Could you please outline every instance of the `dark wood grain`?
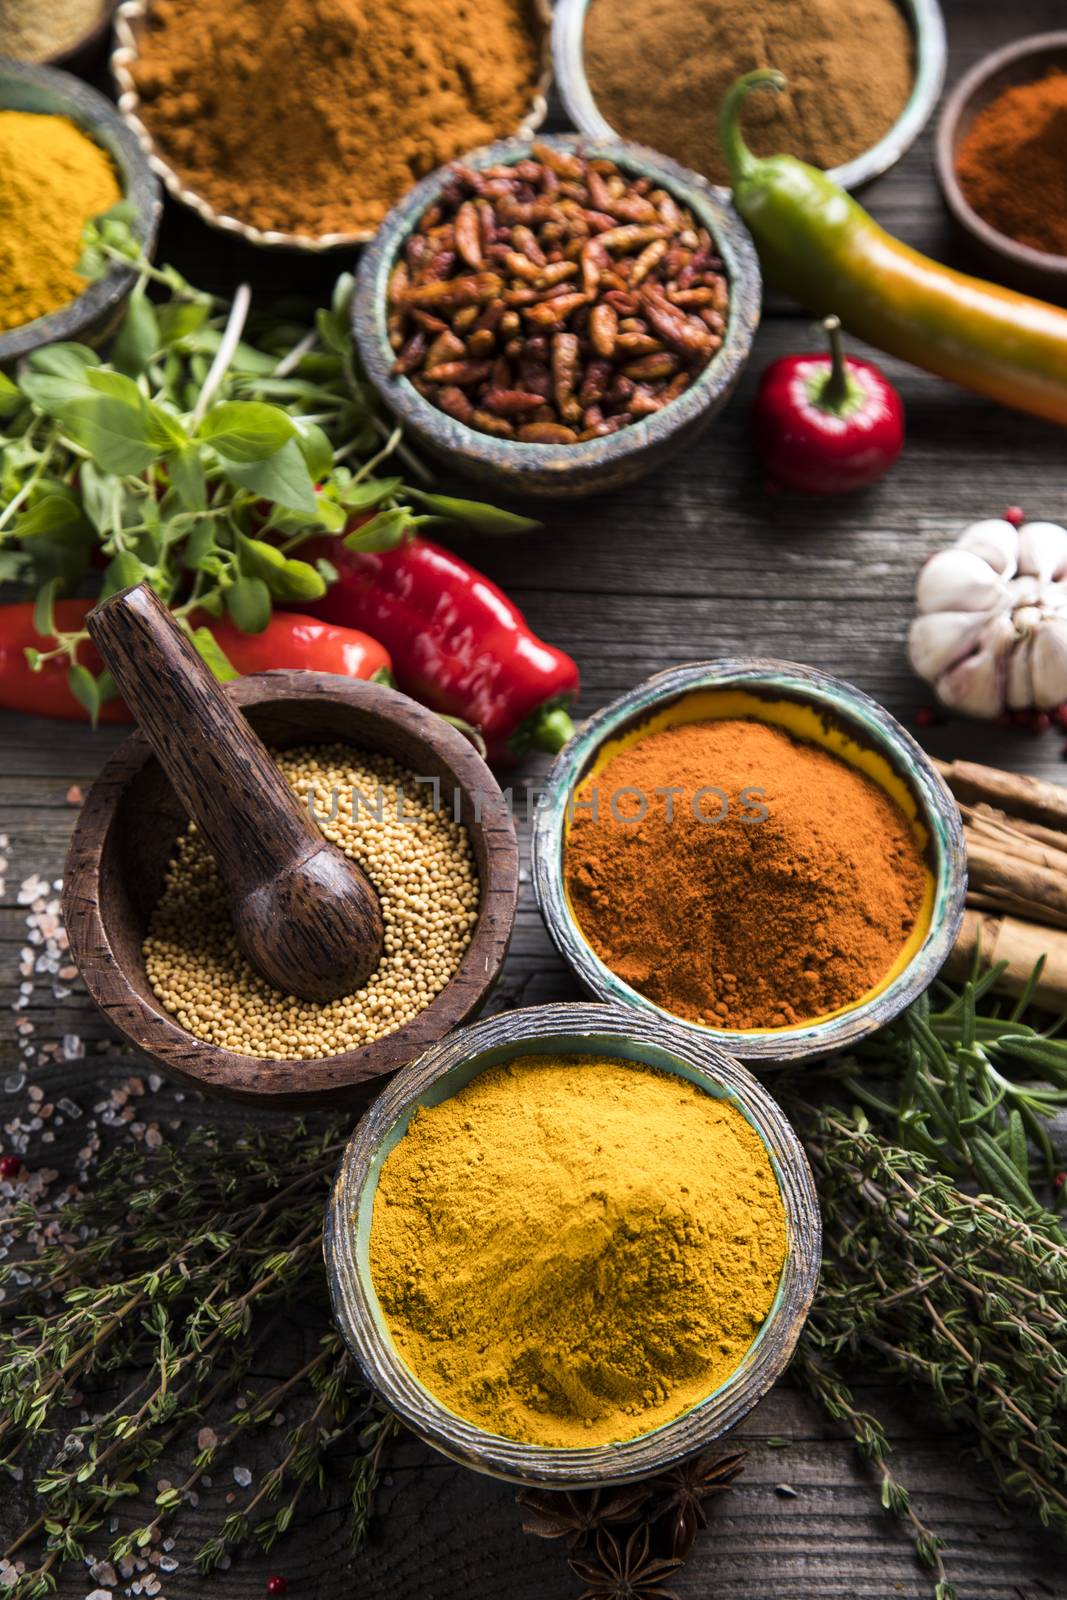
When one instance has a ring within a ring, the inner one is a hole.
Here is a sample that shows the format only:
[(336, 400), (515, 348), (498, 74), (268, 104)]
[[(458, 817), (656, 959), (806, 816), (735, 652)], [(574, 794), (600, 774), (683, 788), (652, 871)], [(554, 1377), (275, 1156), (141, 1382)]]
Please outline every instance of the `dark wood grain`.
[(226, 687), (225, 698), (275, 748), (338, 741), (391, 755), (425, 781), (438, 781), (444, 807), (456, 804), (470, 837), (480, 878), (479, 914), (471, 940), (450, 983), (411, 1021), (368, 1046), (324, 1059), (277, 1061), (233, 1052), (193, 1037), (162, 1008), (149, 983), (141, 947), (185, 813), (144, 732), (133, 734), (112, 756), (88, 793), (71, 842), (65, 873), (64, 914), (72, 953), (89, 993), (122, 1036), (179, 1078), (218, 1093), (275, 1107), (364, 1101), (376, 1079), (413, 1058), (479, 1008), (501, 970), (509, 943), (517, 891), (517, 850), (513, 825), (498, 784), (466, 738), (430, 711), (385, 686), (326, 674), (282, 671), (246, 677)]
[[(925, 556), (951, 541), (966, 522), (1020, 501), (1033, 515), (1067, 521), (1066, 436), (871, 352), (902, 390), (909, 429), (904, 456), (881, 486), (837, 504), (765, 493), (749, 436), (748, 419), (758, 375), (772, 358), (816, 341), (807, 318), (780, 296), (767, 301), (752, 360), (734, 399), (695, 448), (623, 493), (552, 510), (534, 539), (463, 541), (462, 550), (520, 601), (538, 632), (575, 655), (583, 671), (580, 711), (586, 714), (653, 672), (685, 660), (741, 653), (772, 654), (822, 668), (860, 685), (911, 727), (930, 693), (911, 673), (903, 650), (917, 570)], [(192, 1554), (226, 1509), (213, 1494), (183, 1512), (177, 1550), (183, 1566), (163, 1586), (168, 1600), (261, 1600), (269, 1573), (285, 1573), (293, 1600), (573, 1600), (580, 1590), (557, 1546), (525, 1537), (509, 1490), (407, 1442), (392, 1456), (369, 1551), (352, 1561), (342, 1463), (328, 1477), (325, 1507), (268, 1556), (252, 1555), (205, 1583), (192, 1567)], [(900, 1526), (879, 1509), (876, 1484), (839, 1428), (787, 1380), (772, 1391), (734, 1439), (751, 1450), (749, 1465), (673, 1586), (688, 1600), (928, 1600), (933, 1590)], [(886, 1418), (896, 1471), (912, 1488), (917, 1511), (947, 1539), (946, 1558), (963, 1600), (1067, 1600), (1067, 1546), (1018, 1506), (1000, 1506), (987, 1476), (921, 1397), (860, 1371), (856, 1401)], [(15, 1001), (27, 911), (15, 903), (20, 882), (32, 872), (58, 878), (76, 808), (65, 799), (72, 782), (87, 787), (122, 734), (0, 714), (0, 834), (8, 833), (6, 891), (0, 895), (0, 1000)], [(35, 1045), (77, 1035), (90, 1055), (31, 1074), (51, 1094), (67, 1091), (89, 1111), (104, 1086), (119, 1081), (132, 1064), (91, 1052), (114, 1035), (80, 988), (57, 1000), (48, 981), (37, 979), (22, 1011), (0, 1010), (0, 1057), (14, 1069), (25, 1041), (15, 1026), (29, 1020)], [(167, 206), (158, 254), (209, 287), (225, 290), (251, 274), (261, 300), (276, 292), (326, 294), (338, 263), (259, 254), (218, 238)], [(930, 132), (862, 197), (884, 225), (927, 253), (965, 265), (934, 180)], [(987, 49), (1064, 24), (1064, 0), (945, 0), (950, 52), (948, 87)], [(536, 915), (525, 869), (510, 951), (489, 1007), (578, 998)], [(916, 732), (931, 754), (989, 762), (1063, 781), (1062, 735), (1042, 738), (958, 721)], [(240, 1126), (249, 1108), (163, 1087), (153, 1115), (195, 1122)], [(279, 1363), (315, 1351), (319, 1328), (297, 1315), (279, 1336)], [(535, 786), (546, 765), (534, 760), (510, 776), (525, 863), (527, 783)], [(277, 1443), (252, 1438), (242, 1456), (259, 1484)], [(60, 1583), (60, 1600), (81, 1600), (94, 1585), (74, 1570)], [(0, 1531), (12, 1526), (26, 1499), (0, 1491)], [(218, 1475), (219, 1497), (233, 1489), (228, 1461)]]
[(252, 966), (280, 991), (313, 1001), (328, 1001), (355, 992), (380, 964), (384, 931), (379, 897), (363, 870), (322, 834), (281, 773), (263, 743), (152, 590), (143, 583), (108, 597), (87, 616), (88, 631), (185, 810), (195, 821), (216, 860), (227, 889), (236, 942)]

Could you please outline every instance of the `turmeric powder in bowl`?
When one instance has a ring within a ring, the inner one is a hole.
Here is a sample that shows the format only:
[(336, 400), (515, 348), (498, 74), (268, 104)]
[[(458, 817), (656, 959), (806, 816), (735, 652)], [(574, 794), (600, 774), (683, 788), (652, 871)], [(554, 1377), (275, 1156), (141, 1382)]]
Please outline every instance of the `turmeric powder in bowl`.
[(916, 834), (904, 812), (871, 777), (830, 750), (755, 719), (726, 717), (657, 727), (616, 748), (579, 789), (564, 853), (565, 888), (582, 934), (604, 965), (654, 1004), (687, 1021), (722, 1030), (786, 1029), (833, 1015), (861, 1002), (898, 970), (920, 921), (931, 881)]
[(445, 1407), (488, 1432), (532, 1445), (578, 1448), (634, 1439), (678, 1417), (719, 1388), (739, 1367), (774, 1303), (786, 1254), (786, 1223), (778, 1182), (763, 1140), (739, 1110), (682, 1077), (616, 1058), (530, 1055), (488, 1068), (448, 1100), (419, 1109), (383, 1164), (375, 1195), (369, 1246), (371, 1278), (393, 1342), (411, 1372)]

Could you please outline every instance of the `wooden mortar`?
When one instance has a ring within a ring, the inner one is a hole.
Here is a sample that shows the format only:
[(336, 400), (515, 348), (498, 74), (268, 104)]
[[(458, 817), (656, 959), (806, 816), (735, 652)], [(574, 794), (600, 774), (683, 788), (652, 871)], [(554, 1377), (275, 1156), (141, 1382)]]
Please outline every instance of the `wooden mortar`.
[(513, 823), (503, 795), (487, 766), (463, 735), (430, 710), (382, 685), (325, 674), (278, 670), (236, 680), (226, 691), (266, 743), (276, 748), (341, 742), (359, 750), (388, 754), (423, 780), (440, 780), (441, 805), (451, 811), (455, 793), (481, 880), (479, 914), (470, 943), (452, 980), (415, 1019), (369, 1045), (329, 1058), (276, 1060), (238, 1054), (194, 1037), (165, 1010), (148, 983), (141, 946), (187, 815), (141, 732), (135, 733), (114, 753), (89, 791), (73, 833), (64, 876), (63, 910), (72, 955), (91, 995), (120, 1036), (156, 1060), (164, 1070), (203, 1090), (265, 1106), (298, 1108), (368, 1101), (378, 1080), (414, 1058), (477, 1012), (499, 975), (510, 940), (518, 889), (518, 854)]

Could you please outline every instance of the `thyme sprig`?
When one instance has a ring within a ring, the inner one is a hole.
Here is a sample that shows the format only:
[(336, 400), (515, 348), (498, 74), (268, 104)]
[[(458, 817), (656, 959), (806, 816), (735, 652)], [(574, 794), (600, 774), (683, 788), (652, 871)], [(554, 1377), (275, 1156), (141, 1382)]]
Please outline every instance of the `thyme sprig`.
[[(209, 1572), (239, 1546), (252, 1541), (267, 1550), (292, 1524), (302, 1503), (323, 1488), (326, 1460), (340, 1451), (349, 1463), (352, 1537), (357, 1544), (365, 1535), (382, 1456), (396, 1425), (366, 1391), (329, 1320), (320, 1244), (324, 1198), (349, 1128), (347, 1119), (314, 1130), (298, 1122), (286, 1130), (247, 1130), (234, 1140), (202, 1130), (156, 1150), (126, 1142), (102, 1163), (87, 1194), (74, 1194), (58, 1213), (31, 1202), (16, 1203), (8, 1223), (16, 1237), (12, 1258), (0, 1264), (9, 1318), (0, 1335), (0, 1468), (17, 1482), (30, 1475), (38, 1503), (4, 1554), (27, 1565), (9, 1593), (18, 1600), (52, 1593), (64, 1563), (84, 1560), (90, 1539), (106, 1524), (107, 1557), (117, 1563), (149, 1548), (193, 1500), (202, 1481), (253, 1430), (263, 1430), (278, 1454), (243, 1505), (228, 1514), (196, 1554), (201, 1571)], [(276, 1351), (279, 1326), (292, 1305), (321, 1311), (321, 1332), (312, 1354), (270, 1382), (256, 1377), (257, 1357)], [(174, 1476), (160, 1488), (156, 1476), (165, 1463)]]

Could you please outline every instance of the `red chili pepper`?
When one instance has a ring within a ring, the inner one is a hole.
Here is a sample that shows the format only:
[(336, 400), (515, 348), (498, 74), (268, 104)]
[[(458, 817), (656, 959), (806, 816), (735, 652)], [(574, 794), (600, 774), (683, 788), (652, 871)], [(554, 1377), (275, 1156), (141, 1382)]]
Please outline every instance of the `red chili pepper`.
[(904, 437), (904, 412), (898, 393), (873, 363), (843, 355), (839, 320), (828, 316), (823, 325), (830, 338), (830, 354), (783, 357), (771, 364), (763, 374), (755, 406), (754, 421), (756, 443), (773, 484), (810, 493), (842, 493), (866, 487), (881, 478), (900, 454)]
[[(347, 550), (340, 537), (325, 536), (300, 547), (302, 560), (325, 557), (340, 573), (325, 595), (307, 608), (315, 615), (372, 632), (390, 650), (399, 687), (435, 710), (470, 723), (482, 733), (490, 762), (506, 765), (532, 749), (557, 750), (570, 738), (574, 727), (566, 708), (578, 694), (579, 672), (572, 658), (533, 635), (520, 611), (496, 585), (449, 550), (416, 535), (389, 552), (370, 553)], [(350, 522), (348, 532), (370, 519), (362, 517)]]
[[(231, 621), (196, 615), (193, 623), (208, 625), (221, 650), (239, 673), (244, 674), (279, 668), (311, 670), (362, 679), (391, 675), (389, 655), (376, 640), (353, 630), (294, 613), (276, 611), (261, 634), (243, 634)], [(35, 632), (32, 604), (16, 603), (0, 607), (0, 707), (68, 719), (87, 720), (87, 713), (66, 686), (67, 659), (48, 661), (37, 672), (30, 668), (25, 655), (27, 647), (45, 652), (52, 643)], [(62, 633), (80, 632), (94, 600), (60, 600), (54, 607), (55, 622)], [(108, 722), (128, 722), (132, 719), (123, 702), (116, 698), (103, 702), (98, 719)], [(100, 658), (88, 640), (78, 646), (78, 661), (96, 675), (103, 669)]]

